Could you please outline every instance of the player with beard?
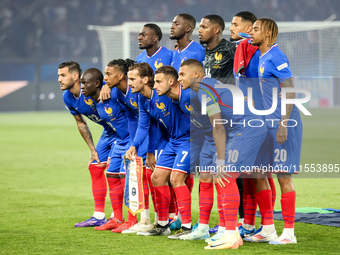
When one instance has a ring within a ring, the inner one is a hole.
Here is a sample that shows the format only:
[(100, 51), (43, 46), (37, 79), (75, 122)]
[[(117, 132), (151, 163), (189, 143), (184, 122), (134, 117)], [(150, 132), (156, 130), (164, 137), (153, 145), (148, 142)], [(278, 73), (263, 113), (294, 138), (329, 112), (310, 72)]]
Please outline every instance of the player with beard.
[(238, 42), (244, 39), (245, 38), (240, 37), (238, 33), (244, 33), (249, 34), (252, 30), (253, 23), (257, 20), (257, 18), (253, 13), (246, 11), (242, 11), (234, 15), (232, 20), (231, 25), (229, 29), (231, 35), (230, 36), (230, 42)]
[(177, 40), (178, 44), (178, 48), (174, 51), (171, 65), (178, 71), (180, 66), (182, 62), (188, 59), (196, 59), (203, 63), (205, 56), (204, 48), (198, 43), (192, 40), (191, 37), (196, 25), (196, 21), (194, 17), (188, 14), (178, 14), (174, 19), (172, 23), (170, 35), (170, 40)]
[[(106, 223), (105, 214), (105, 201), (107, 190), (107, 186), (105, 172), (110, 151), (114, 145), (117, 135), (106, 122), (102, 120), (98, 113), (96, 106), (92, 99), (84, 96), (81, 92), (81, 87), (80, 78), (82, 71), (78, 63), (73, 61), (68, 61), (61, 63), (58, 67), (58, 80), (60, 84), (60, 88), (64, 91), (63, 96), (64, 102), (76, 121), (79, 132), (90, 149), (91, 155), (88, 166), (92, 182), (92, 189), (95, 206), (94, 213), (92, 217), (82, 222), (75, 224), (75, 227), (83, 227), (100, 226)], [(102, 125), (104, 129), (96, 147), (94, 145), (91, 132), (83, 116), (84, 116), (96, 123)]]
[[(168, 184), (169, 180), (174, 189), (179, 210), (182, 215), (183, 221), (183, 225), (181, 229), (182, 235), (191, 232), (191, 195), (185, 181), (190, 171), (190, 165), (189, 120), (179, 108), (177, 105), (173, 104), (172, 100), (166, 96), (159, 95), (153, 88), (153, 79), (154, 75), (150, 66), (146, 63), (138, 63), (130, 68), (128, 73), (129, 83), (132, 93), (140, 93), (139, 102), (139, 123), (135, 138), (130, 149), (127, 151), (126, 156), (129, 159), (137, 153), (141, 141), (147, 136), (150, 125), (150, 120), (154, 119), (168, 132), (170, 139), (156, 163), (155, 169), (152, 175), (152, 182), (154, 186), (155, 196), (159, 218), (158, 224), (152, 230), (142, 233), (136, 234), (149, 236), (158, 235), (170, 235), (168, 219), (169, 219), (169, 208), (171, 196)], [(178, 239), (179, 235), (168, 237), (171, 239)], [(150, 135), (148, 139), (153, 140), (153, 135)]]
[[(212, 134), (212, 128), (208, 115), (201, 115), (201, 102), (197, 99), (198, 93), (187, 87), (181, 87), (178, 78), (178, 74), (175, 68), (171, 66), (165, 66), (156, 70), (155, 84), (155, 88), (158, 94), (165, 95), (173, 99), (174, 103), (178, 105), (183, 112), (191, 122), (191, 141), (194, 132), (202, 135), (196, 138), (204, 143), (199, 147), (199, 151), (195, 151), (195, 147), (191, 142), (190, 147), (190, 153), (192, 153), (190, 162), (191, 168), (195, 169), (198, 162), (206, 172), (200, 172), (199, 208), (200, 212), (199, 223), (196, 229), (191, 233), (184, 235), (180, 233), (179, 239), (184, 240), (202, 240), (209, 238), (209, 223), (210, 213), (213, 206), (213, 186), (211, 174), (206, 169), (214, 164), (213, 159), (216, 152), (216, 149)], [(202, 146), (206, 149), (200, 153)], [(197, 157), (197, 161), (193, 159)], [(209, 183), (205, 181), (209, 179)]]
[(170, 65), (172, 60), (172, 56), (173, 52), (165, 47), (159, 45), (162, 38), (162, 32), (160, 28), (156, 24), (150, 23), (146, 23), (143, 27), (140, 32), (138, 37), (139, 45), (139, 49), (146, 50), (137, 56), (137, 63), (144, 62), (148, 63), (152, 67), (153, 71), (160, 67), (164, 65)]
[[(204, 48), (198, 43), (192, 40), (191, 37), (196, 25), (196, 20), (192, 15), (186, 14), (178, 14), (174, 19), (172, 23), (170, 35), (170, 40), (176, 40), (177, 46), (173, 53), (173, 56), (171, 65), (178, 71), (182, 62), (188, 59), (196, 59), (203, 64), (205, 56)], [(203, 144), (194, 144), (196, 140), (203, 142), (202, 139), (196, 139), (193, 137), (201, 137), (205, 135), (200, 132), (197, 134), (191, 133), (191, 140), (193, 140), (190, 145), (191, 152), (191, 157), (195, 157), (195, 160), (199, 158), (194, 156), (199, 154)], [(180, 225), (180, 214), (178, 218), (171, 226), (171, 230), (179, 229)], [(186, 182), (190, 190), (192, 190), (193, 184), (193, 176), (190, 174), (186, 181)], [(192, 158), (190, 159), (191, 165), (191, 172), (196, 162)]]

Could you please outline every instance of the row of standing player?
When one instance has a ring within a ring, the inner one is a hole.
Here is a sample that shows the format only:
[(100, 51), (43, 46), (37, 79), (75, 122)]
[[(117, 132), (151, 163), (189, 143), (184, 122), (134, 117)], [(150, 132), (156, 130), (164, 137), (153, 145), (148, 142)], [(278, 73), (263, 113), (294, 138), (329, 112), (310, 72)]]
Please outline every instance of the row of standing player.
[[(211, 17), (208, 17), (204, 19), (202, 19), (200, 33), (200, 39), (204, 39), (204, 29), (207, 25), (208, 29), (210, 24), (210, 28), (213, 27), (213, 33), (218, 34), (217, 38), (219, 38), (222, 33), (223, 29), (221, 25), (220, 26), (221, 22), (216, 21), (216, 17), (213, 16), (215, 15), (211, 15)], [(232, 22), (233, 26), (236, 26), (237, 24), (234, 20), (237, 21), (237, 19), (241, 18), (238, 23), (242, 23), (240, 25), (243, 23), (247, 23), (245, 19), (241, 16), (237, 15), (234, 17), (233, 24)], [(223, 245), (218, 245), (214, 244), (216, 245), (211, 245), (207, 247), (214, 248), (220, 248), (225, 246), (225, 244)], [(203, 227), (206, 227), (205, 224), (200, 222), (200, 224), (199, 229), (201, 229), (201, 231)], [(220, 31), (217, 31), (217, 33), (216, 32), (216, 28), (214, 28), (214, 23), (215, 25), (217, 24)], [(215, 58), (215, 60), (219, 60), (220, 63), (222, 59), (223, 61), (224, 53), (222, 58), (222, 55), (220, 60)], [(189, 62), (186, 66), (191, 66), (191, 65), (195, 66), (194, 64), (190, 64), (190, 60)], [(200, 216), (200, 220), (201, 222), (201, 218), (204, 218), (202, 214)], [(190, 48), (188, 47), (187, 47), (183, 49), (185, 50)], [(206, 44), (207, 42), (209, 49), (209, 42), (206, 41)], [(176, 23), (177, 22), (175, 18), (174, 23)], [(186, 109), (188, 109), (188, 105), (186, 105)], [(212, 37), (216, 39), (216, 36), (214, 36)], [(189, 106), (193, 104), (192, 102), (191, 102)], [(208, 190), (211, 190), (211, 188), (208, 188)], [(228, 233), (228, 230), (224, 232)], [(184, 236), (186, 236), (182, 234), (182, 238)], [(220, 43), (217, 45), (220, 46)], [(220, 56), (216, 54), (217, 53), (214, 53), (218, 56)], [(224, 23), (223, 21), (223, 25), (224, 27)], [(233, 33), (232, 31), (232, 35), (233, 37)], [(210, 43), (211, 45), (214, 43)], [(230, 60), (229, 58), (229, 62), (230, 64)], [(158, 61), (158, 65), (159, 67), (159, 63)], [(180, 53), (180, 51), (177, 52)], [(223, 68), (220, 69), (223, 70)], [(194, 230), (193, 234), (195, 232)], [(230, 231), (229, 234), (231, 234)], [(203, 24), (206, 23), (208, 24)], [(246, 32), (248, 31), (243, 31)], [(205, 62), (208, 63), (210, 62)], [(181, 72), (180, 75), (181, 77)], [(200, 185), (203, 186), (205, 185)], [(201, 195), (202, 191), (200, 194)], [(261, 211), (261, 206), (260, 209)], [(209, 220), (209, 215), (208, 218)], [(266, 224), (261, 224), (264, 225)], [(218, 69), (217, 67), (216, 69)], [(206, 77), (205, 79), (207, 79)], [(205, 82), (207, 82), (206, 80)], [(212, 83), (211, 85), (213, 85)], [(221, 184), (223, 184), (222, 182)], [(180, 187), (182, 187), (181, 185)], [(226, 211), (225, 209), (224, 211)], [(235, 19), (236, 17), (236, 20)], [(192, 45), (192, 42), (191, 43)], [(207, 61), (207, 58), (206, 59)], [(234, 143), (235, 145), (235, 142)], [(200, 197), (201, 199), (201, 196)], [(256, 208), (255, 209), (256, 211)], [(185, 226), (184, 227), (185, 229)], [(221, 244), (221, 241), (220, 242)]]

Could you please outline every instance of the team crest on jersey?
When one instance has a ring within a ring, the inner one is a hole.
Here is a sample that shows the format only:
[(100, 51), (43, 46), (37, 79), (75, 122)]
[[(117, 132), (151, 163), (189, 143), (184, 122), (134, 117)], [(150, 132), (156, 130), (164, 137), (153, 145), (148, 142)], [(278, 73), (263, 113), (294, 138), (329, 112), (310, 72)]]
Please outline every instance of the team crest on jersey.
[(107, 109), (106, 105), (104, 108), (106, 113), (109, 115), (113, 113), (111, 112), (113, 112), (111, 107), (108, 107)]
[[(165, 106), (163, 102), (162, 101), (159, 105), (158, 102), (156, 102), (156, 104), (157, 108), (163, 110), (161, 111), (165, 110), (165, 108), (164, 110)], [(157, 99), (157, 101), (158, 101), (158, 100)]]
[(86, 98), (84, 98), (84, 102), (88, 105), (95, 111), (96, 109), (96, 107), (92, 99), (89, 98), (87, 101)]
[(264, 66), (261, 65), (264, 63), (261, 63), (260, 70), (260, 76), (263, 76), (264, 70), (265, 70)]
[(166, 107), (165, 109), (165, 105), (162, 101), (160, 104), (158, 103), (159, 99), (157, 99), (156, 102), (156, 107), (161, 110), (164, 116), (164, 117), (170, 114), (171, 113), (167, 112)]
[(84, 98), (85, 103), (88, 105), (92, 105), (93, 104), (93, 100), (91, 99), (86, 100), (86, 98)]
[(214, 64), (213, 68), (222, 68), (220, 67), (220, 63), (221, 61), (223, 56), (222, 53), (220, 53), (216, 52), (215, 55), (215, 66)]
[(112, 115), (113, 111), (112, 108), (107, 106), (106, 104), (104, 107), (104, 109), (105, 111), (110, 118), (110, 121), (114, 121), (116, 119), (113, 115), (113, 113)]
[(185, 103), (185, 107), (190, 113), (192, 115), (196, 117), (200, 114), (196, 112), (194, 108), (190, 105), (187, 104), (189, 103)]
[(182, 64), (186, 59), (187, 61), (187, 57), (184, 57), (181, 62)]
[(130, 104), (134, 107), (135, 107), (136, 110), (138, 107), (137, 101), (136, 103), (134, 100), (133, 102), (131, 98), (130, 100)]
[(154, 64), (155, 68), (157, 69), (163, 66), (163, 63), (158, 61), (161, 61), (161, 59), (157, 59)]

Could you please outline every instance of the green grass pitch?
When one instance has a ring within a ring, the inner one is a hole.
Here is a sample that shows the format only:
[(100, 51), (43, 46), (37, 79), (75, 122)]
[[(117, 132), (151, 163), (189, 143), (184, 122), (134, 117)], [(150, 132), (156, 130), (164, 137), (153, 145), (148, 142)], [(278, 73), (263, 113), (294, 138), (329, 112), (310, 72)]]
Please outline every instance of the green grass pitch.
[[(179, 241), (169, 240), (165, 237), (143, 237), (131, 234), (126, 235), (95, 231), (91, 228), (74, 228), (74, 224), (90, 217), (93, 212), (93, 204), (90, 177), (87, 167), (89, 150), (79, 134), (72, 116), (66, 112), (34, 113), (0, 113), (0, 153), (1, 157), (0, 176), (0, 254), (209, 254), (222, 253), (243, 254), (340, 254), (340, 228), (329, 227), (317, 225), (297, 223), (295, 227), (298, 240), (298, 245), (276, 246), (246, 243), (237, 250), (221, 251), (207, 251), (203, 249), (205, 245), (204, 241)], [(311, 109), (313, 116), (309, 117), (304, 116), (304, 133), (301, 164), (340, 164), (339, 109)], [(340, 183), (339, 174), (326, 178), (295, 178), (294, 182), (297, 193), (297, 207), (340, 208)], [(196, 179), (193, 195), (192, 213), (194, 223), (198, 218), (198, 187)], [(89, 122), (95, 141), (99, 138), (102, 129), (97, 125)], [(213, 226), (219, 222), (215, 203), (211, 216), (210, 225)], [(278, 234), (282, 234), (283, 222), (275, 221)], [(111, 208), (107, 197), (106, 208), (106, 215), (110, 216)], [(280, 208), (280, 193), (278, 188), (276, 208)]]

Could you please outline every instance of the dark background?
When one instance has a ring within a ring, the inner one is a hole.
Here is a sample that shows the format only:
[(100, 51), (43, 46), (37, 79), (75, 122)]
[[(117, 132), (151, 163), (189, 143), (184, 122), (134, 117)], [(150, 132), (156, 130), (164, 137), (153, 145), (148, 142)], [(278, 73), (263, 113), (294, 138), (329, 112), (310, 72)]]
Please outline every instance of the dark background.
[[(151, 22), (170, 22), (179, 13), (191, 13), (198, 21), (206, 14), (217, 14), (223, 17), (226, 22), (230, 22), (233, 16), (239, 11), (248, 10), (254, 13), (259, 17), (269, 17), (277, 21), (322, 21), (334, 14), (340, 18), (340, 1), (332, 0), (308, 0), (304, 1), (288, 0), (248, 0), (244, 1), (218, 0), (168, 0), (164, 1), (144, 0), (43, 0), (1, 0), (0, 5), (0, 81), (24, 80), (29, 81), (29, 85), (7, 96), (0, 98), (0, 111), (37, 110), (57, 110), (64, 109), (57, 80), (57, 67), (59, 63), (70, 59), (78, 61), (84, 70), (90, 67), (102, 68), (101, 51), (97, 33), (87, 29), (87, 25), (99, 25), (108, 26), (119, 25), (126, 21)], [(44, 92), (44, 100), (51, 100), (46, 103), (39, 103), (33, 102)], [(48, 99), (49, 93), (55, 93), (54, 99)], [(28, 98), (31, 102), (25, 102)]]

